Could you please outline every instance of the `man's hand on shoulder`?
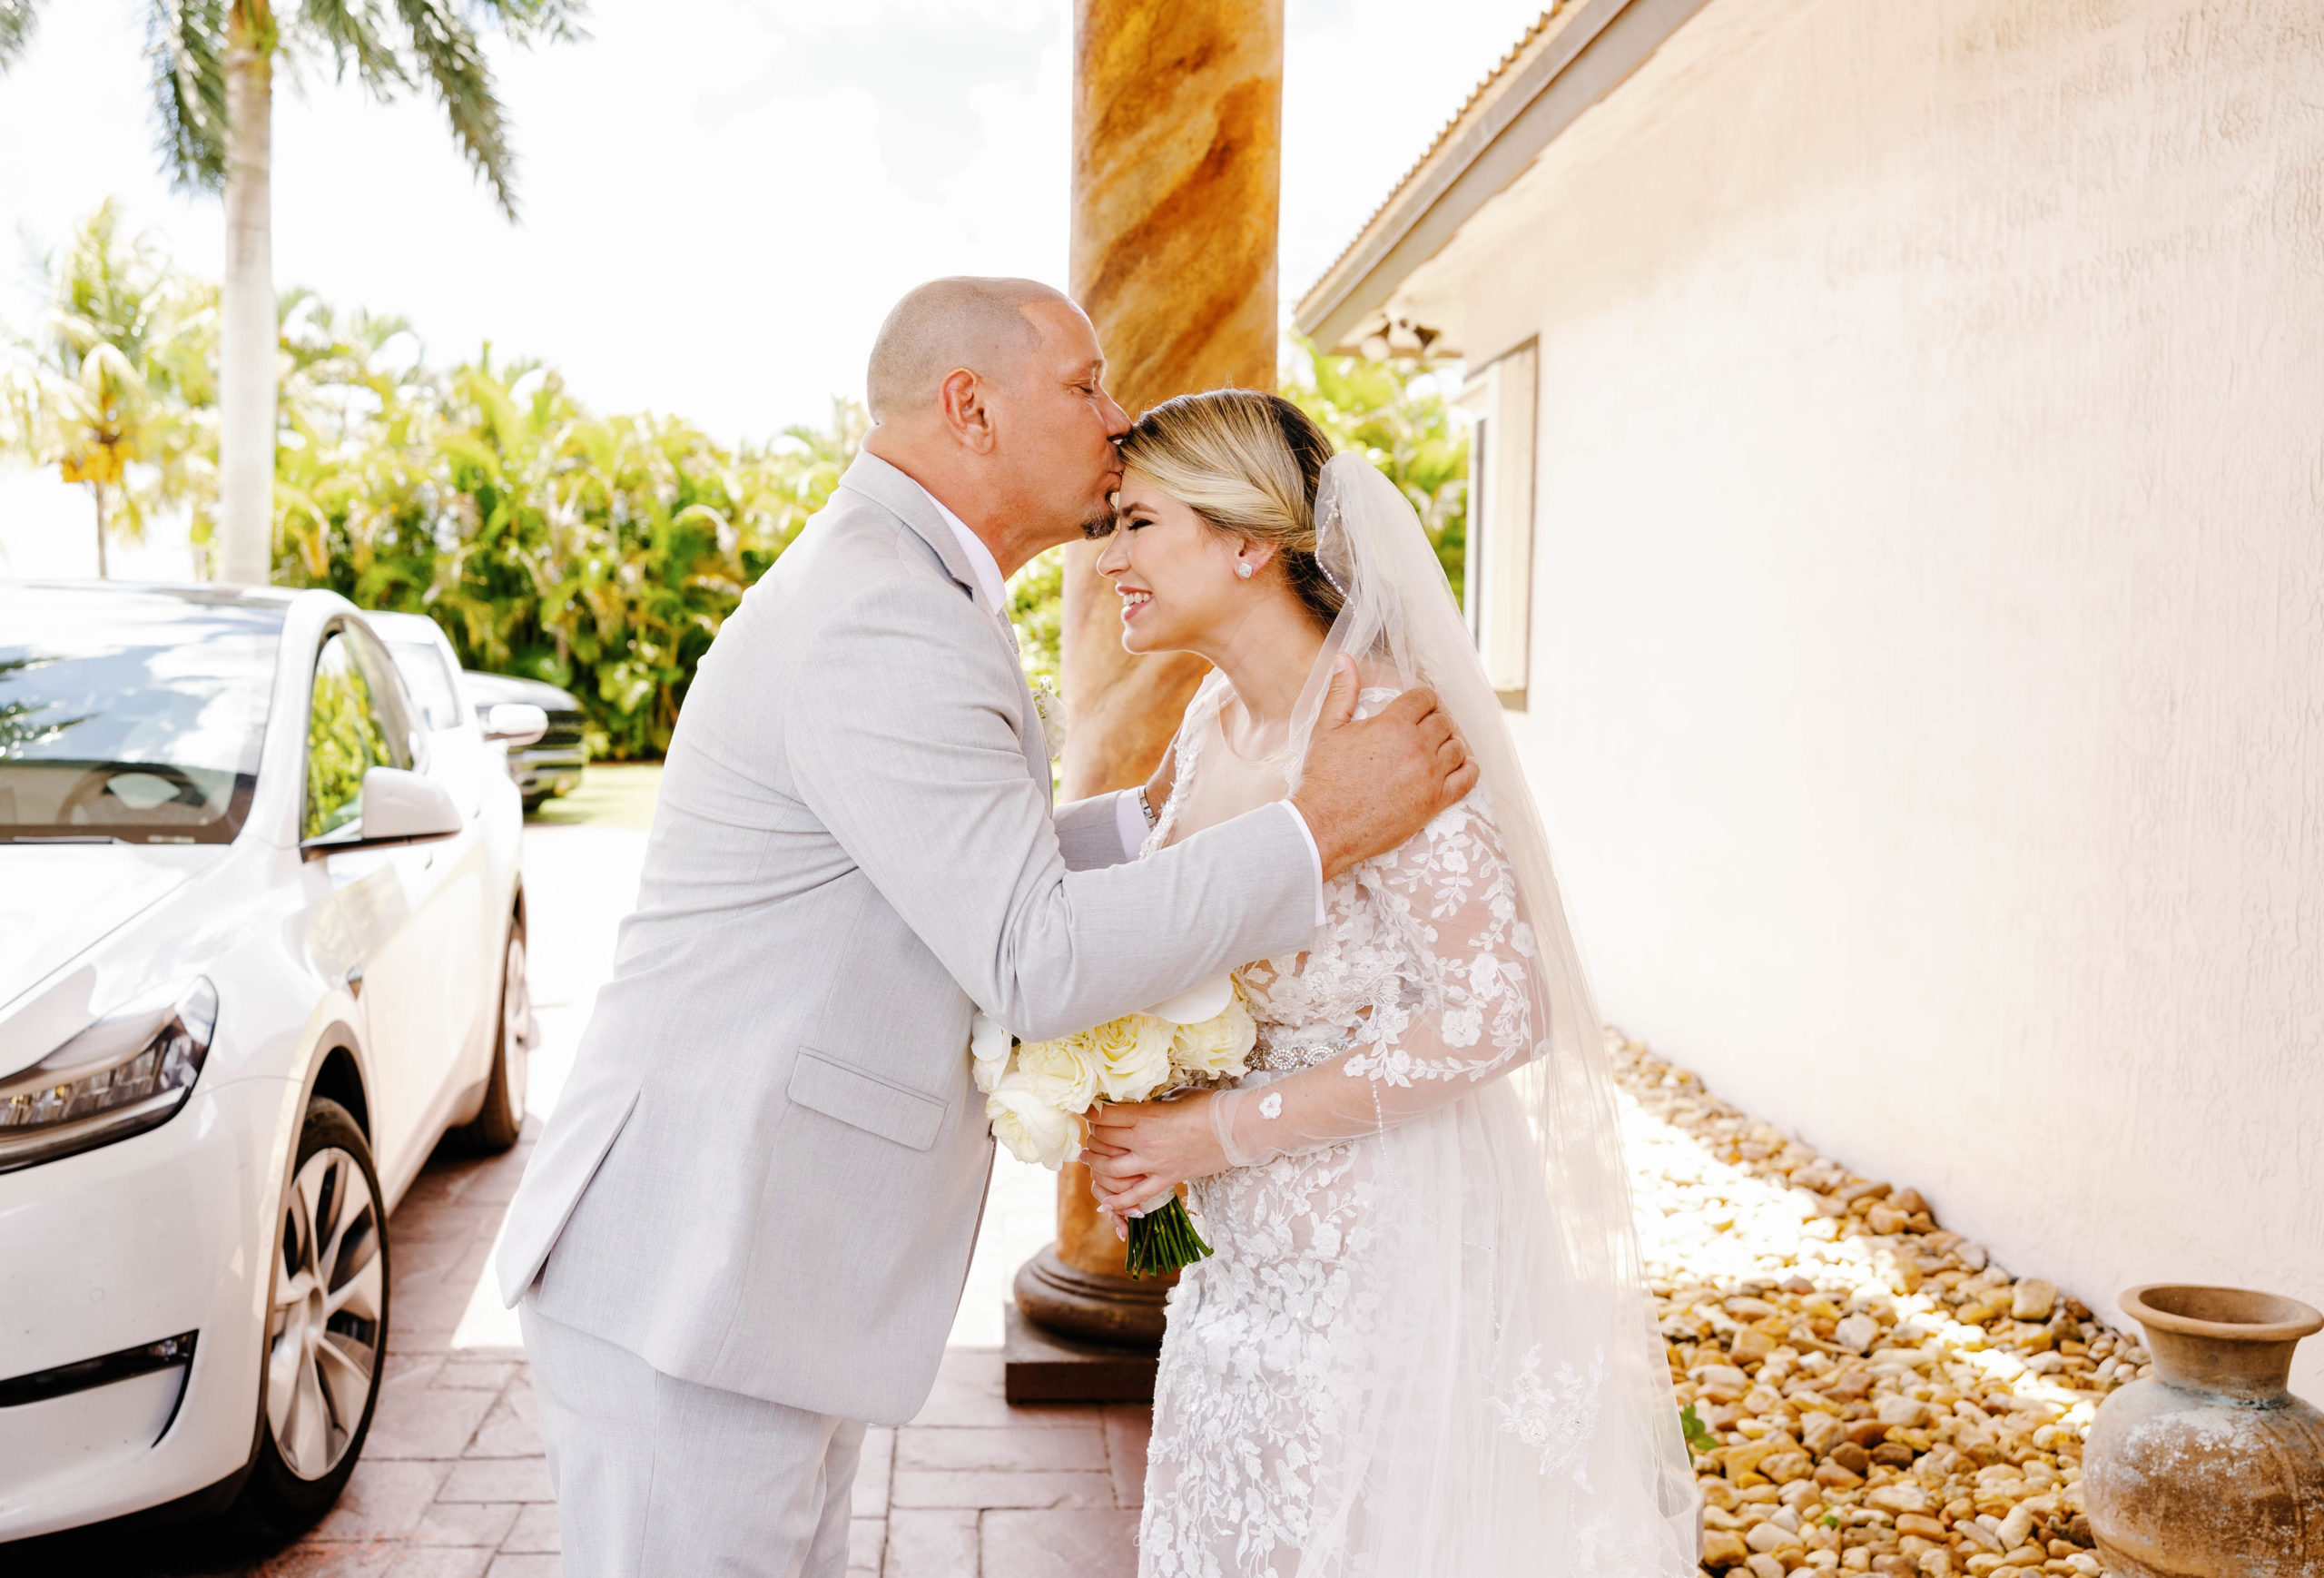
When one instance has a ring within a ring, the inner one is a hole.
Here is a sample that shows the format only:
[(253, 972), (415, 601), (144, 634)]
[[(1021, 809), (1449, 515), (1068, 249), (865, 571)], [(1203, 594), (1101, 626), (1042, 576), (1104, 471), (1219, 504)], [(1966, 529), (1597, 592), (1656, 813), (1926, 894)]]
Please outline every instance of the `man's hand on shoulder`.
[(1355, 721), (1358, 685), (1354, 663), (1341, 658), (1308, 750), (1300, 788), (1292, 800), (1315, 838), (1326, 881), (1364, 859), (1398, 848), (1474, 788), (1479, 770), (1429, 688), (1406, 690), (1374, 717)]

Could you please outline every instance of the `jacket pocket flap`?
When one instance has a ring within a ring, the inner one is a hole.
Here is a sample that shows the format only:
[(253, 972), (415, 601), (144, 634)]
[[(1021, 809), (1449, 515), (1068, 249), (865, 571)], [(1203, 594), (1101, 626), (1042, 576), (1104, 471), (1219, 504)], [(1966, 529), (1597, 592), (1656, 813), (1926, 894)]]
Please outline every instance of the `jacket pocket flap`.
[(896, 1086), (822, 1054), (802, 1049), (786, 1089), (789, 1100), (916, 1150), (927, 1150), (940, 1135), (947, 1105), (929, 1096)]

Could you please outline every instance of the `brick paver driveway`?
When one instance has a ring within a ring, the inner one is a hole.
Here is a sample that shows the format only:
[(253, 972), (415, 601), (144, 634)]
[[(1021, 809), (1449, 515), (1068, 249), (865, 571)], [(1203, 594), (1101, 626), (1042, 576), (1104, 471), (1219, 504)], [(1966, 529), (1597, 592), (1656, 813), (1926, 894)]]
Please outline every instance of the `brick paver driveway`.
[[(634, 895), (654, 770), (593, 768), (586, 795), (528, 829), (525, 865), (531, 919), (534, 988), (543, 1029), (525, 1141), (507, 1156), (475, 1160), (438, 1152), (391, 1217), (392, 1296), (389, 1363), (370, 1437), (345, 1496), (312, 1532), (287, 1548), (253, 1549), (202, 1528), (103, 1529), (0, 1548), (0, 1573), (114, 1578), (554, 1578), (560, 1569), (556, 1518), (533, 1398), (512, 1317), (498, 1309), (486, 1276), (489, 1247), (612, 955), (614, 928)], [(1108, 1578), (1131, 1573), (1148, 1415), (1144, 1407), (1009, 1407), (1001, 1397), (1000, 1354), (990, 1346), (951, 1347), (928, 1405), (911, 1425), (871, 1433), (856, 1487), (851, 1573), (914, 1578)], [(1012, 1167), (1004, 1155), (956, 1341), (997, 1341), (998, 1313), (981, 1307), (1045, 1235), (1048, 1175)]]

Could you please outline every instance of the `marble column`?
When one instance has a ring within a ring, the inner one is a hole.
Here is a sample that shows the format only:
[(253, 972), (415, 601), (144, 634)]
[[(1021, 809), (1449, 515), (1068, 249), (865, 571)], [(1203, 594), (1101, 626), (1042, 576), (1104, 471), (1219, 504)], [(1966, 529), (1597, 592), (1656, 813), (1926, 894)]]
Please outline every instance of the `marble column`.
[[(1275, 378), (1283, 0), (1076, 0), (1070, 291), (1089, 313), (1108, 360), (1108, 386), (1132, 416), (1177, 393), (1229, 386), (1272, 389)], [(1160, 757), (1206, 666), (1189, 656), (1131, 657), (1119, 646), (1118, 604), (1087, 544), (1069, 548), (1063, 593), (1062, 665), (1071, 725), (1061, 769), (1066, 799), (1142, 784)], [(1059, 1239), (1018, 1275), (1019, 1308), (1051, 1332), (1117, 1343), (1153, 1343), (1162, 1332), (1161, 1284), (1127, 1278), (1121, 1245), (1093, 1209), (1086, 1170), (1069, 1163), (1059, 1179)]]

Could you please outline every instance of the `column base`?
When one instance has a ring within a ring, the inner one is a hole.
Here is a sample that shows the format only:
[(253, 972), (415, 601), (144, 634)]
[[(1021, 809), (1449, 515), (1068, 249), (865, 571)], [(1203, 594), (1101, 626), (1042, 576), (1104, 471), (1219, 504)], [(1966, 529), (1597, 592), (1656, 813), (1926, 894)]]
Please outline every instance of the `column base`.
[(1034, 1325), (1069, 1341), (1157, 1349), (1166, 1325), (1165, 1300), (1176, 1276), (1142, 1278), (1080, 1269), (1064, 1261), (1054, 1241), (1019, 1268), (1013, 1282), (1016, 1304)]
[(1014, 1285), (1015, 1301), (1005, 1308), (1005, 1387), (1009, 1401), (1150, 1401), (1165, 1318), (1165, 1298), (1174, 1278), (1140, 1279), (1085, 1271), (1065, 1263), (1053, 1242), (1019, 1269)]
[(1156, 1350), (1081, 1343), (1056, 1336), (1033, 1325), (1013, 1303), (1004, 1303), (1004, 1396), (1010, 1405), (1053, 1403), (1151, 1403), (1158, 1365)]

